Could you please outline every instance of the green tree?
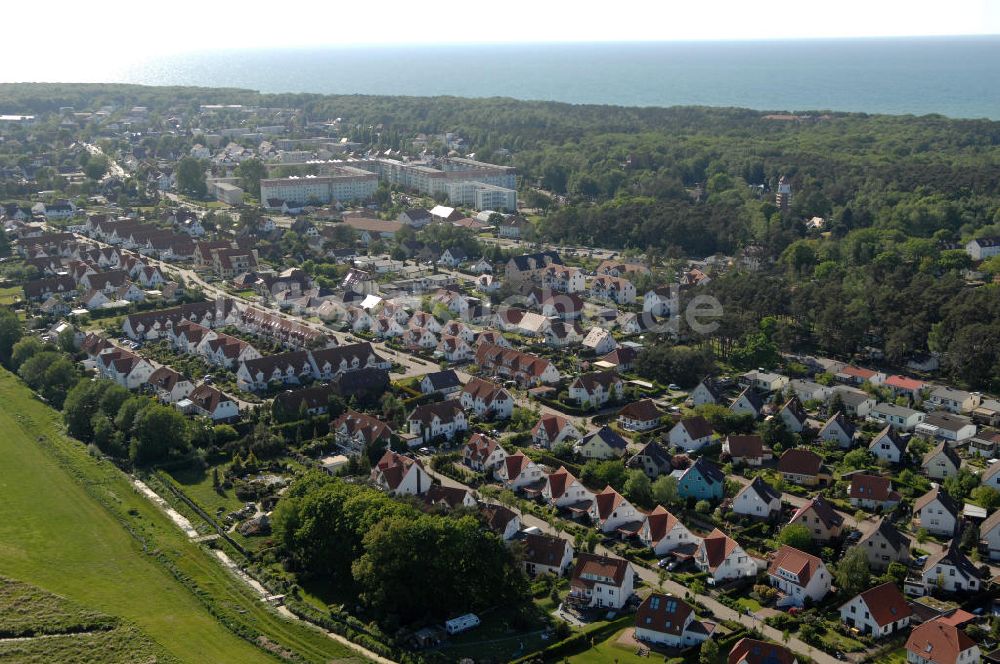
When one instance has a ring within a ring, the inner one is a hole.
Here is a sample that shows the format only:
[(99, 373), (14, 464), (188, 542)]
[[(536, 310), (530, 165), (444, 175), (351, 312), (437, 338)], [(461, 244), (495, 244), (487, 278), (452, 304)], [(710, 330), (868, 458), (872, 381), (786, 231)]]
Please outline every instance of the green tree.
[[(16, 370), (30, 358), (46, 349), (47, 345), (43, 343), (36, 336), (28, 336), (20, 339), (14, 346), (11, 353), (11, 367)], [(51, 351), (51, 346), (47, 348)]]
[(176, 409), (153, 402), (147, 402), (146, 406), (138, 413), (135, 419), (134, 434), (129, 452), (131, 460), (140, 465), (148, 465), (165, 460), (172, 451), (186, 451), (190, 442), (190, 433), (185, 418)]
[(240, 178), (241, 186), (244, 190), (251, 193), (254, 197), (259, 199), (260, 195), (260, 180), (266, 176), (266, 170), (263, 164), (259, 159), (251, 158), (240, 162), (236, 169), (236, 175)]
[(651, 506), (653, 494), (650, 480), (643, 470), (635, 469), (628, 472), (624, 487), (625, 496), (634, 503), (640, 506)]
[(710, 638), (702, 642), (699, 651), (699, 660), (700, 664), (715, 664), (719, 657), (719, 647), (715, 640)]
[(207, 192), (206, 178), (205, 173), (205, 165), (199, 160), (192, 157), (184, 157), (177, 163), (177, 187), (182, 192), (200, 198), (205, 196)]
[(813, 543), (812, 536), (809, 530), (806, 526), (799, 524), (790, 524), (783, 527), (778, 536), (778, 543), (803, 550), (810, 549)]
[(661, 475), (653, 483), (651, 489), (654, 500), (658, 503), (665, 506), (669, 506), (678, 504), (680, 500), (678, 489), (678, 483), (677, 478), (669, 475)]
[(108, 160), (103, 154), (92, 154), (86, 161), (83, 166), (83, 172), (89, 179), (97, 181), (104, 177), (108, 169)]
[(836, 566), (834, 576), (836, 584), (843, 596), (852, 597), (870, 587), (871, 577), (869, 563), (865, 551), (859, 546), (853, 546), (846, 552), (841, 560)]
[(971, 495), (971, 500), (991, 513), (1000, 506), (1000, 491), (992, 487), (983, 485), (972, 490)]
[(17, 316), (10, 308), (4, 307), (0, 307), (0, 360), (9, 366), (13, 347), (22, 338), (23, 332), (21, 323)]

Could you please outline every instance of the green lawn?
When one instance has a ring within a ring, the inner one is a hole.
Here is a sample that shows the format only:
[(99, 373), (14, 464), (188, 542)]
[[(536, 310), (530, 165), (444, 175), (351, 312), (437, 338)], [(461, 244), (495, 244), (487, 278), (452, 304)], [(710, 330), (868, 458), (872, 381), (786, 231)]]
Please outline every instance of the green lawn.
[(572, 664), (605, 664), (609, 662), (616, 662), (620, 664), (646, 664), (663, 661), (663, 655), (652, 652), (647, 656), (640, 656), (636, 654), (634, 646), (629, 647), (619, 644), (618, 640), (626, 630), (620, 630), (605, 641), (595, 645), (587, 651), (571, 657), (567, 660)]
[[(212, 469), (200, 470), (186, 468), (167, 472), (161, 472), (161, 476), (166, 474), (186, 495), (206, 512), (221, 521), (227, 513), (240, 509), (244, 504), (235, 496), (235, 489), (221, 489), (217, 491), (213, 486)], [(216, 466), (221, 480), (229, 463)], [(222, 513), (218, 514), (221, 507)]]
[(4, 305), (7, 306), (15, 303), (23, 298), (23, 289), (19, 286), (12, 286), (10, 287), (0, 288), (0, 305)]
[(885, 664), (905, 664), (907, 661), (907, 651), (903, 646), (881, 656), (881, 661)]
[(762, 608), (759, 602), (751, 598), (745, 597), (737, 600), (737, 605), (741, 607), (744, 611), (749, 610), (755, 613), (759, 611)]
[[(135, 492), (124, 475), (110, 464), (92, 459), (80, 444), (63, 436), (59, 415), (41, 403), (10, 373), (0, 370), (0, 457), (4, 460), (0, 476), (0, 573), (58, 594), (87, 607), (129, 621), (180, 660), (192, 662), (274, 662), (274, 657), (235, 635), (207, 611), (206, 603), (229, 624), (251, 636), (259, 634), (301, 656), (303, 661), (321, 662), (352, 655), (350, 651), (317, 632), (279, 617), (201, 547), (192, 543), (154, 506)], [(197, 588), (205, 603), (181, 583), (170, 568)]]

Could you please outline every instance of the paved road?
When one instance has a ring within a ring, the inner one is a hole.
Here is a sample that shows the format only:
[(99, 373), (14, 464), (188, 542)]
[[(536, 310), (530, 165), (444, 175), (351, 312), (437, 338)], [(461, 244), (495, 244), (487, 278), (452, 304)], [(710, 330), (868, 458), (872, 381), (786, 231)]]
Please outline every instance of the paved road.
[[(735, 620), (746, 626), (757, 630), (776, 642), (783, 643), (783, 634), (778, 630), (764, 624), (762, 620), (737, 612), (723, 605), (708, 595), (695, 595), (694, 599), (710, 609), (717, 620)], [(687, 587), (668, 579), (661, 583), (658, 572), (648, 567), (642, 566), (633, 562), (633, 566), (638, 577), (651, 587), (682, 598), (691, 591)], [(804, 653), (820, 664), (836, 664), (839, 660), (795, 638), (791, 638), (786, 644), (794, 651)], [(514, 511), (519, 513), (523, 526), (534, 526), (547, 533), (572, 542), (573, 536), (564, 531), (558, 531), (547, 522), (532, 515), (521, 513), (515, 506)], [(445, 486), (472, 489), (466, 485), (434, 471), (425, 463), (425, 469)], [(602, 545), (597, 545), (596, 552), (600, 554), (617, 557), (617, 555)]]

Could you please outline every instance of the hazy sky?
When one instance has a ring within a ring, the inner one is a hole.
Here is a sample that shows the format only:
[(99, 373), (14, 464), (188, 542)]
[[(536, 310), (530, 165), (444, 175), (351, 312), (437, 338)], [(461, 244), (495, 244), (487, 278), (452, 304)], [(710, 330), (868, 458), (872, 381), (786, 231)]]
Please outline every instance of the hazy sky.
[(52, 63), (80, 57), (130, 58), (130, 51), (140, 55), (219, 48), (258, 48), (360, 43), (531, 42), (766, 39), (885, 36), (1000, 34), (1000, 0), (799, 0), (795, 2), (754, 2), (747, 0), (505, 0), (496, 3), (471, 0), (379, 0), (368, 2), (249, 0), (172, 0), (163, 4), (123, 0), (99, 0), (95, 2), (13, 2), (3, 4), (4, 24), (21, 28), (4, 31), (6, 56), (23, 51), (27, 57), (47, 59)]

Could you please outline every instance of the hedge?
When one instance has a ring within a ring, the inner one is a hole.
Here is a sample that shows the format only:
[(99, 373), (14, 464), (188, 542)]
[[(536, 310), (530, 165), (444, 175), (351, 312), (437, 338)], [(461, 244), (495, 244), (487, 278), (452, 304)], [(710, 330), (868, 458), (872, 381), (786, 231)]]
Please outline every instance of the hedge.
[(579, 653), (590, 648), (592, 643), (602, 642), (621, 629), (634, 624), (634, 615), (625, 615), (611, 622), (589, 627), (543, 649), (514, 660), (511, 664), (527, 664), (533, 662), (548, 662)]

